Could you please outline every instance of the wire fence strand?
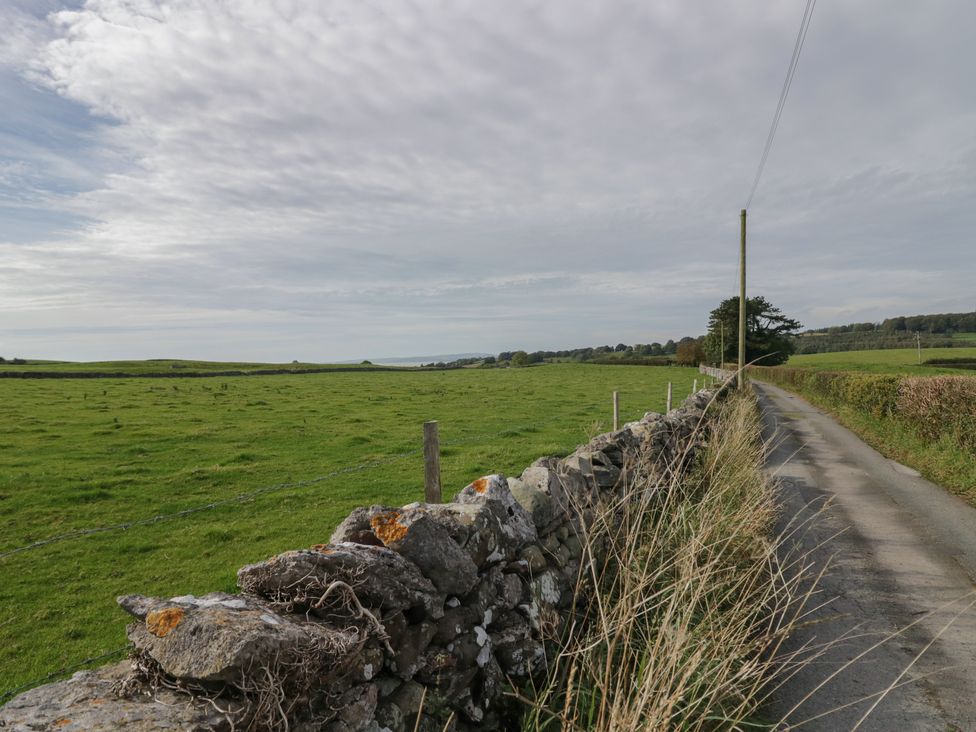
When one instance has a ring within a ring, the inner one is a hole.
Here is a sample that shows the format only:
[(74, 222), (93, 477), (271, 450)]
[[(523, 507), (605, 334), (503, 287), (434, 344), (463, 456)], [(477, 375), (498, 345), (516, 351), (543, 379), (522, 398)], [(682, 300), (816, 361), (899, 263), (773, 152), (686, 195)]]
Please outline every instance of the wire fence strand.
[[(134, 528), (158, 524), (188, 517), (225, 506), (243, 503), (263, 495), (289, 489), (300, 489), (321, 483), (340, 476), (361, 472), (391, 464), (411, 457), (423, 455), (423, 450), (417, 449), (367, 461), (359, 464), (343, 467), (313, 478), (274, 484), (251, 491), (178, 511), (101, 526), (78, 529), (55, 535), (19, 546), (0, 551), (0, 559), (24, 552), (61, 542), (114, 531), (126, 531)], [(558, 416), (551, 419), (531, 424), (511, 426), (502, 432), (474, 434), (451, 442), (442, 443), (442, 447), (450, 447), (501, 435), (508, 432), (540, 427), (566, 418)]]
[(130, 644), (99, 655), (87, 658), (69, 666), (54, 671), (25, 683), (18, 687), (0, 692), (0, 705), (17, 695), (34, 687), (65, 676), (95, 663), (119, 656), (133, 648)]

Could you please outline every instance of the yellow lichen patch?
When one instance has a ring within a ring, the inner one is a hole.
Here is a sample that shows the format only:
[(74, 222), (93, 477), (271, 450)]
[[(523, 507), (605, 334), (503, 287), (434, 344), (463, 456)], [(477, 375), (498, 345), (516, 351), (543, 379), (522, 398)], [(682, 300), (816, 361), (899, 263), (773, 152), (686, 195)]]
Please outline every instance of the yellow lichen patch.
[(479, 494), (483, 494), (488, 488), (489, 484), (489, 480), (485, 477), (481, 477), (473, 482), (471, 485), (474, 491)]
[(53, 722), (52, 725), (54, 727), (63, 727), (71, 723), (71, 720), (67, 718), (62, 718)]
[(182, 608), (176, 607), (150, 612), (146, 618), (146, 625), (149, 632), (158, 637), (164, 637), (170, 633), (183, 619), (185, 612)]
[(396, 542), (406, 536), (408, 528), (399, 522), (400, 514), (395, 511), (386, 513), (378, 514), (371, 519), (371, 526), (376, 537), (386, 545)]
[(332, 553), (332, 551), (329, 544), (316, 544), (311, 547), (311, 550), (319, 552), (319, 553), (328, 554)]

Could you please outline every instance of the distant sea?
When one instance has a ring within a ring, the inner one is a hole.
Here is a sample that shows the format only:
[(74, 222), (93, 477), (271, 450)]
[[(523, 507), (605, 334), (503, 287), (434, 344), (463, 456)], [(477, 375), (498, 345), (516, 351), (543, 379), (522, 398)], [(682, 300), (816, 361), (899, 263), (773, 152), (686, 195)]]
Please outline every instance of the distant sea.
[[(459, 353), (453, 354), (402, 357), (368, 358), (371, 363), (379, 365), (410, 366), (419, 366), (425, 364), (441, 362), (449, 362), (464, 358), (482, 358), (495, 354), (483, 353)], [(360, 363), (363, 359), (338, 362), (351, 364)]]

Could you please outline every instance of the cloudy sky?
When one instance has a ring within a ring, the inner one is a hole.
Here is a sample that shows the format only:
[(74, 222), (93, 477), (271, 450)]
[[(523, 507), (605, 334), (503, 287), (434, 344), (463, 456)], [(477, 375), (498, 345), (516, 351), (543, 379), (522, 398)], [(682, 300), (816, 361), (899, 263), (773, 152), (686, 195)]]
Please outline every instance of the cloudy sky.
[[(74, 359), (172, 357), (225, 359), (314, 360), (647, 342), (703, 332), (708, 310), (735, 291), (739, 210), (745, 203), (803, 12), (804, 0), (316, 0), (0, 0), (0, 355)], [(976, 5), (969, 0), (913, 2), (820, 0), (769, 163), (750, 210), (750, 293), (760, 293), (811, 327), (903, 314), (976, 309), (976, 44)]]

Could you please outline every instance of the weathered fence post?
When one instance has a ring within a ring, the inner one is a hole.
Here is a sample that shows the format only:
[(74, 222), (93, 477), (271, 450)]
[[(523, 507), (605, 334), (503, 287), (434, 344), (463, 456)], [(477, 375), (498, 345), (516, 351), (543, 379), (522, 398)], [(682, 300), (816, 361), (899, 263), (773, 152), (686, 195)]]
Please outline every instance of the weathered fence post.
[(425, 502), (430, 503), (441, 503), (441, 483), (439, 453), (438, 421), (428, 421), (423, 424), (424, 448), (425, 478)]
[(670, 412), (672, 408), (672, 382), (668, 382), (667, 394), (666, 407), (666, 412)]
[(696, 393), (698, 390), (698, 382), (697, 378), (693, 380), (693, 385), (692, 394)]
[(619, 395), (617, 391), (613, 391), (612, 399), (613, 407), (613, 430), (615, 431), (619, 430)]

